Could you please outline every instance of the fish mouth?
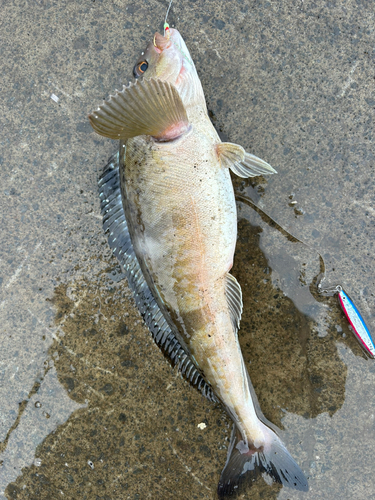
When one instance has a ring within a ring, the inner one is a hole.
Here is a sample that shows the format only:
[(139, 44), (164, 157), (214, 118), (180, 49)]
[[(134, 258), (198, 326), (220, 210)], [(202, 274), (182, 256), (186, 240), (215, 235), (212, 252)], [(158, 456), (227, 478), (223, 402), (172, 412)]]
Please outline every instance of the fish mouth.
[(156, 32), (153, 39), (153, 45), (158, 53), (160, 53), (165, 49), (170, 47), (172, 43), (170, 39)]

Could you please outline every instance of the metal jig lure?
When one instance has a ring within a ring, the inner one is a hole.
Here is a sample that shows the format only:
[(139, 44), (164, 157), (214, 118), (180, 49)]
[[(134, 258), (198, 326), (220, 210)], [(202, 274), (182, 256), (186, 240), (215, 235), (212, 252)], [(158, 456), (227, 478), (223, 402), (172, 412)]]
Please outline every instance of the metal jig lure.
[(352, 330), (358, 340), (367, 353), (371, 358), (375, 358), (375, 346), (369, 330), (366, 325), (359, 311), (352, 300), (344, 290), (339, 285), (336, 289), (338, 293), (338, 299), (343, 311), (349, 322)]

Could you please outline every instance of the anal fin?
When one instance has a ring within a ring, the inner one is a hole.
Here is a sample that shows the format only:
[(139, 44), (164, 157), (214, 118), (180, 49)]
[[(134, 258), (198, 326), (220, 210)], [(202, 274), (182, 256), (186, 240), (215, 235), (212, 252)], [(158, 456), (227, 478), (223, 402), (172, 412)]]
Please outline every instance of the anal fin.
[(167, 141), (175, 139), (190, 129), (185, 108), (177, 90), (171, 83), (156, 79), (144, 80), (125, 86), (122, 91), (118, 91), (101, 105), (96, 111), (88, 116), (91, 124), (97, 134), (113, 139), (126, 140), (130, 138), (142, 135), (149, 135), (160, 141)]
[(277, 173), (268, 163), (252, 154), (246, 152), (242, 146), (231, 143), (220, 143), (216, 145), (217, 152), (223, 167), (230, 168), (234, 173), (240, 177), (245, 178), (261, 175), (267, 175)]

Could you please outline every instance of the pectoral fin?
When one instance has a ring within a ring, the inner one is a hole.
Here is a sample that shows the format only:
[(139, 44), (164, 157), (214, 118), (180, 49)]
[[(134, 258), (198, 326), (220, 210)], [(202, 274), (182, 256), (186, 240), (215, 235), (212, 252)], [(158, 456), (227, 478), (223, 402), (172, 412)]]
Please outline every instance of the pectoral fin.
[(168, 82), (154, 79), (138, 81), (126, 87), (124, 86), (122, 91), (118, 92), (103, 103), (96, 111), (89, 115), (90, 122), (95, 131), (100, 135), (114, 139), (124, 140), (141, 135), (149, 135), (161, 141), (167, 141), (175, 139), (188, 130), (189, 124), (185, 108), (176, 88)]
[(269, 164), (257, 157), (245, 151), (240, 145), (229, 143), (220, 143), (216, 146), (218, 155), (221, 161), (223, 167), (229, 168), (237, 175), (243, 178), (252, 177), (260, 175), (267, 175), (277, 173)]

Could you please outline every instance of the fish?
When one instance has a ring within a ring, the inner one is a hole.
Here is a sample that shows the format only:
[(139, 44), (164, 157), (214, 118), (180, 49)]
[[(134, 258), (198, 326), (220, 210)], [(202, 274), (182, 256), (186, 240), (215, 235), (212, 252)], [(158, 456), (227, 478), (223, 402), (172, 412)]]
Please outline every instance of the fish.
[(109, 244), (125, 272), (137, 306), (157, 345), (188, 381), (210, 400), (221, 403), (234, 424), (225, 465), (221, 473), (217, 490), (220, 499), (236, 492), (245, 481), (251, 483), (264, 472), (280, 484), (302, 491), (308, 491), (307, 479), (277, 434), (277, 429), (262, 413), (243, 359), (238, 336), (243, 305), (240, 285), (231, 272), (237, 237), (237, 210), (230, 172), (243, 178), (277, 173), (267, 162), (247, 152), (239, 145), (221, 141), (209, 118), (202, 85), (187, 46), (179, 31), (166, 25), (163, 35), (157, 32), (133, 67), (135, 81), (109, 97), (88, 117), (94, 130), (102, 136), (119, 140), (119, 150), (110, 160), (99, 181), (103, 228), (107, 232)]

